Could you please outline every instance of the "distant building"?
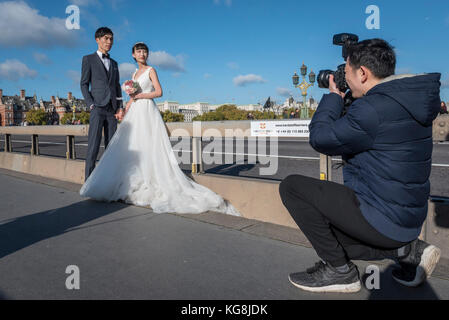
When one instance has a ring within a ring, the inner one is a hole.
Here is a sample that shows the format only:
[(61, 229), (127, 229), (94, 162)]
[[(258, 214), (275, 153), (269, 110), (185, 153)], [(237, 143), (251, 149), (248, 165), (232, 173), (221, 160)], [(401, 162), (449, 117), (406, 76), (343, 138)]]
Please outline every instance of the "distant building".
[[(175, 113), (191, 114), (195, 114), (192, 112), (195, 111), (197, 115), (201, 115), (210, 111), (210, 104), (208, 103), (203, 102), (199, 102), (188, 104), (179, 104), (178, 102), (172, 101), (166, 101), (164, 102), (156, 104), (161, 112), (169, 111)], [(187, 112), (187, 110), (193, 111), (189, 113), (187, 113)], [(180, 111), (183, 110), (182, 112)]]
[(8, 126), (19, 125), (23, 123), (26, 119), (26, 112), (31, 109), (40, 107), (35, 94), (33, 97), (26, 97), (25, 90), (20, 90), (20, 95), (11, 96), (7, 96), (3, 95), (3, 91), (4, 90), (0, 89), (0, 126)]
[[(290, 97), (285, 100), (285, 102), (279, 107), (283, 110), (285, 109), (296, 108), (301, 108), (303, 105), (303, 101), (295, 101), (293, 97), (290, 96)], [(307, 106), (312, 109), (315, 110), (317, 109), (318, 103), (312, 96), (308, 101)]]
[(35, 93), (33, 97), (27, 97), (24, 89), (20, 90), (20, 95), (10, 96), (3, 95), (3, 90), (0, 88), (0, 126), (6, 126), (23, 125), (26, 120), (26, 113), (31, 110), (44, 110), (48, 115), (48, 124), (59, 124), (63, 116), (67, 113), (73, 113), (73, 107), (76, 107), (76, 112), (85, 111), (89, 111), (83, 99), (77, 99), (69, 92), (66, 99), (52, 96), (50, 101), (43, 101), (42, 97), (39, 102)]
[(161, 112), (169, 111), (174, 113), (178, 113), (179, 109), (179, 104), (178, 102), (170, 101), (165, 101), (165, 102), (157, 104), (158, 108), (160, 111)]
[[(216, 109), (224, 105), (229, 105), (232, 103), (226, 103), (222, 104), (212, 105), (206, 102), (198, 102), (186, 104), (180, 104), (174, 101), (165, 101), (157, 104), (158, 108), (161, 112), (170, 111), (176, 113), (182, 113), (185, 115), (185, 119), (195, 114), (193, 111), (196, 111), (196, 115), (203, 115), (204, 113), (216, 111)], [(263, 111), (263, 107), (259, 104), (249, 104), (247, 105), (236, 105), (238, 109), (246, 111)], [(192, 111), (188, 113), (187, 110)]]
[(259, 111), (263, 112), (263, 106), (259, 104), (249, 104), (247, 105), (237, 105), (237, 108), (241, 110), (248, 111)]
[(193, 118), (199, 115), (199, 114), (196, 110), (184, 109), (179, 109), (179, 113), (181, 113), (184, 117), (184, 122), (192, 122)]
[(319, 103), (316, 101), (315, 100), (312, 96), (309, 100), (309, 108), (314, 109), (312, 110), (316, 110), (318, 106)]
[(190, 110), (195, 111), (199, 114), (197, 115), (201, 115), (210, 111), (209, 107), (210, 105), (209, 103), (201, 102), (195, 102), (197, 103), (186, 104), (180, 105), (179, 108), (181, 108), (185, 110)]

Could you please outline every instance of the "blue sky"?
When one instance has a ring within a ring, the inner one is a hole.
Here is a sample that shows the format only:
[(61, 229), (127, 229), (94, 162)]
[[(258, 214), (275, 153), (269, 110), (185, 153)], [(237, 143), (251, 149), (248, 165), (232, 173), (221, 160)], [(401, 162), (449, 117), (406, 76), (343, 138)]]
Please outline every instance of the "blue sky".
[[(358, 34), (361, 39), (380, 37), (388, 41), (397, 49), (397, 73), (441, 72), (442, 76), (441, 98), (449, 101), (449, 2), (445, 0), (411, 1), (360, 0), (332, 1), (268, 0), (86, 0), (56, 1), (28, 0), (23, 1), (0, 1), (0, 86), (6, 95), (18, 94), (20, 89), (26, 89), (27, 95), (36, 94), (48, 101), (53, 94), (64, 98), (70, 90), (77, 97), (82, 97), (79, 87), (79, 81), (82, 56), (94, 52), (97, 48), (93, 35), (99, 26), (108, 26), (115, 32), (115, 43), (110, 55), (120, 64), (122, 81), (128, 79), (134, 68), (130, 50), (134, 42), (143, 41), (149, 45), (151, 53), (149, 62), (158, 72), (165, 95), (159, 101), (169, 100), (184, 103), (202, 101), (217, 104), (227, 102), (241, 104), (264, 102), (268, 96), (280, 103), (291, 94), (297, 100), (300, 96), (299, 89), (293, 88), (291, 77), (303, 62), (317, 73), (322, 69), (334, 69), (342, 63), (341, 48), (332, 45), (332, 34), (346, 32)], [(65, 27), (66, 9), (72, 3), (80, 8), (80, 30), (69, 30)], [(380, 29), (366, 29), (365, 22), (370, 14), (364, 13), (368, 5), (377, 5), (380, 11)], [(325, 91), (315, 86), (308, 91), (314, 98), (319, 99)]]

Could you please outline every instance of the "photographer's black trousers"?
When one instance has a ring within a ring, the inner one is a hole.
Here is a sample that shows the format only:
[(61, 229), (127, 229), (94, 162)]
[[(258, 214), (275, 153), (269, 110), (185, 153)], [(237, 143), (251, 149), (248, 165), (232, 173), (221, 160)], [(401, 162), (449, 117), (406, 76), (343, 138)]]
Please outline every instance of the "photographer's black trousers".
[(393, 259), (398, 257), (398, 248), (403, 247), (407, 244), (390, 239), (380, 233), (365, 220), (359, 208), (359, 203), (353, 190), (343, 185), (332, 182), (315, 179), (299, 175), (291, 175), (281, 182), (279, 189), (283, 203), (299, 227), (310, 242), (320, 258), (335, 267), (342, 266), (350, 260), (381, 260), (387, 258)]

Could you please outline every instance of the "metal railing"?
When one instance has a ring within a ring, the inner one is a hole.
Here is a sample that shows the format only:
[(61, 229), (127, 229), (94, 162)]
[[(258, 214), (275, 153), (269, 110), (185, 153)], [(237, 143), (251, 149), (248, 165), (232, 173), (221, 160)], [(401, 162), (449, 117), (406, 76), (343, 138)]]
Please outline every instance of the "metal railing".
[(5, 152), (13, 152), (12, 141), (12, 135), (27, 135), (31, 136), (31, 147), (30, 152), (34, 156), (39, 156), (39, 135), (54, 136), (66, 136), (66, 159), (76, 159), (75, 146), (75, 136), (88, 136), (88, 126), (66, 126), (37, 126), (15, 127), (0, 127), (0, 134), (4, 134)]
[[(167, 134), (172, 137), (190, 137), (192, 140), (192, 173), (203, 173), (202, 147), (203, 137), (224, 138), (234, 138), (253, 139), (258, 138), (251, 135), (251, 121), (195, 121), (190, 123), (180, 122), (166, 123)], [(89, 125), (60, 125), (58, 126), (38, 126), (16, 127), (0, 127), (0, 134), (4, 134), (5, 144), (4, 152), (13, 152), (12, 141), (12, 135), (29, 135), (31, 144), (30, 154), (33, 156), (39, 156), (39, 135), (52, 136), (66, 136), (66, 159), (71, 160), (76, 160), (75, 141), (75, 137), (88, 137)], [(328, 156), (320, 154), (320, 180), (331, 180), (331, 165), (332, 159)], [(309, 138), (303, 138), (305, 142)], [(262, 120), (266, 122), (271, 120)]]

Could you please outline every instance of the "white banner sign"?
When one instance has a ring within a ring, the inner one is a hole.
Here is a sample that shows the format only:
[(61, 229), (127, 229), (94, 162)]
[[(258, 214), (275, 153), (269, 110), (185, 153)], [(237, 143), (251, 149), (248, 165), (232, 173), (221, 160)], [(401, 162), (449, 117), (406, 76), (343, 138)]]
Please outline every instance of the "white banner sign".
[(309, 125), (312, 120), (292, 120), (288, 121), (251, 121), (251, 136), (284, 137), (309, 137)]

